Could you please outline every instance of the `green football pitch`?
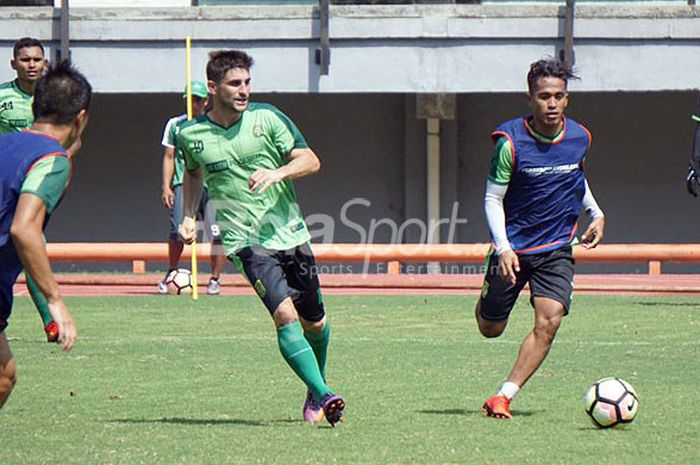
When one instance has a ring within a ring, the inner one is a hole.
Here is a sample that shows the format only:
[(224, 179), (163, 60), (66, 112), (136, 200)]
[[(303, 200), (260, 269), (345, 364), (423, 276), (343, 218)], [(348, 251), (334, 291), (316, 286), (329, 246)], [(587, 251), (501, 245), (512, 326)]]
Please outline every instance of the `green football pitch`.
[[(280, 357), (269, 317), (254, 297), (202, 297), (196, 304), (184, 297), (72, 298), (67, 301), (78, 323), (81, 339), (69, 355), (44, 342), (39, 320), (28, 299), (18, 298), (7, 334), (18, 364), (19, 382), (1, 415), (0, 446), (3, 464), (395, 464), (700, 464), (700, 413), (698, 390), (700, 383), (700, 299), (689, 297), (576, 297), (572, 313), (565, 319), (549, 358), (513, 403), (514, 421), (485, 419), (478, 408), (508, 373), (521, 340), (532, 325), (532, 313), (525, 298), (518, 303), (504, 336), (488, 341), (478, 335), (473, 318), (474, 296), (326, 297), (333, 333), (329, 366), (329, 383), (347, 399), (347, 421), (337, 427), (305, 425), (300, 419), (305, 390)], [(589, 383), (606, 376), (621, 376), (637, 389), (642, 404), (636, 421), (625, 430), (596, 430), (583, 413), (582, 396)]]

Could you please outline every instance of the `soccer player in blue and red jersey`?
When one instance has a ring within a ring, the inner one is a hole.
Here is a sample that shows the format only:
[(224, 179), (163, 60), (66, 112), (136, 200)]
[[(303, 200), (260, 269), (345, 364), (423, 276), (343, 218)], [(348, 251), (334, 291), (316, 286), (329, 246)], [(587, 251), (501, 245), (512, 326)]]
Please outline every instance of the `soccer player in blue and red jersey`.
[(53, 67), (37, 83), (33, 101), (34, 122), (29, 130), (0, 136), (0, 408), (4, 405), (16, 382), (16, 365), (5, 334), (13, 303), (13, 285), (23, 268), (33, 277), (41, 293), (46, 297), (49, 310), (59, 329), (59, 339), (67, 352), (74, 346), (77, 336), (76, 327), (63, 299), (51, 270), (43, 239), (43, 231), (51, 214), (61, 199), (70, 179), (71, 163), (65, 149), (79, 142), (88, 120), (88, 109), (91, 97), (91, 87), (85, 77), (73, 68), (67, 60)]
[(605, 221), (584, 177), (583, 162), (591, 144), (591, 134), (585, 127), (563, 115), (569, 101), (567, 81), (575, 77), (570, 67), (558, 60), (538, 60), (531, 65), (527, 78), (530, 115), (504, 122), (492, 134), (495, 144), (485, 197), (485, 213), (494, 245), (488, 257), (484, 285), (475, 312), (479, 330), (486, 338), (498, 337), (505, 330), (511, 310), (525, 284), (530, 284), (531, 303), (535, 312), (535, 326), (523, 341), (512, 371), (496, 395), (488, 399), (482, 406), (484, 413), (491, 417), (511, 419), (510, 402), (542, 363), (549, 351), (562, 319), (569, 311), (573, 289), (574, 261), (571, 248), (575, 241), (576, 223), (582, 210), (586, 211), (592, 220), (582, 236), (582, 245), (593, 249), (603, 237)]

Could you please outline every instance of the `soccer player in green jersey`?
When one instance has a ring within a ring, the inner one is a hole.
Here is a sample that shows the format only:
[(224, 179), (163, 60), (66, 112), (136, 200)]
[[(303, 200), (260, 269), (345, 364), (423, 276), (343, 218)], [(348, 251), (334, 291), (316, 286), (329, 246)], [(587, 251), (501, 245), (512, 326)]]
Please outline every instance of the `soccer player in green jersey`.
[[(169, 258), (169, 268), (162, 280), (158, 284), (158, 293), (167, 295), (168, 291), (166, 280), (170, 273), (178, 267), (184, 244), (180, 239), (177, 230), (183, 218), (182, 183), (184, 167), (184, 159), (181, 149), (176, 145), (180, 128), (188, 119), (187, 113), (170, 118), (166, 124), (161, 143), (163, 147), (162, 182), (161, 202), (169, 210), (170, 226), (168, 246)], [(207, 287), (207, 295), (220, 295), (220, 276), (225, 264), (225, 258), (222, 252), (219, 229), (206, 208), (207, 204), (206, 190), (198, 210), (199, 215), (207, 224), (212, 243), (211, 263), (211, 275)], [(193, 115), (201, 115), (206, 108), (208, 103), (208, 91), (205, 83), (201, 81), (193, 81), (191, 86)], [(184, 93), (183, 98), (188, 94)]]
[[(15, 42), (13, 49), (13, 58), (10, 63), (17, 76), (15, 80), (0, 84), (0, 134), (21, 131), (30, 127), (34, 119), (32, 111), (32, 105), (36, 84), (43, 74), (47, 63), (44, 54), (44, 49), (40, 41), (36, 39), (25, 37)], [(29, 274), (25, 272), (27, 288), (42, 320), (48, 342), (56, 342), (59, 336), (58, 327), (50, 315), (45, 297), (40, 291)]]
[(213, 107), (209, 112), (182, 126), (179, 139), (186, 161), (184, 188), (185, 217), (179, 233), (186, 243), (192, 243), (195, 235), (194, 213), (201, 194), (203, 180), (207, 183), (210, 201), (214, 203), (226, 255), (247, 278), (271, 315), (276, 329), (279, 349), (284, 359), (308, 388), (303, 410), (305, 422), (317, 423), (324, 418), (332, 425), (342, 420), (345, 403), (325, 382), (325, 369), (331, 328), (326, 319), (314, 257), (309, 244), (310, 236), (298, 204), (292, 180), (313, 174), (319, 170), (320, 162), (291, 121), (274, 106), (250, 102), (250, 69), (254, 60), (244, 52), (235, 50), (211, 51), (207, 67), (208, 85)]

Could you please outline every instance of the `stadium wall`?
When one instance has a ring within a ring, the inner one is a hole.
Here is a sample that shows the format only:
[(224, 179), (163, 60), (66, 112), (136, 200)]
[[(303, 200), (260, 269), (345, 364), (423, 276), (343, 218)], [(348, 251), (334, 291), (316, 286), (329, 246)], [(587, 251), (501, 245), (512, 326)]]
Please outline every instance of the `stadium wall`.
[[(347, 209), (347, 218), (369, 230), (371, 222), (386, 218), (399, 225), (412, 218), (425, 219), (425, 121), (415, 119), (415, 97), (401, 94), (331, 95), (257, 94), (257, 99), (275, 103), (293, 117), (323, 161), (321, 174), (296, 182), (305, 214), (325, 214), (335, 219), (335, 242), (356, 242), (360, 235), (340, 219), (341, 208), (354, 199), (363, 198), (371, 202), (371, 208), (357, 202)], [(699, 234), (698, 201), (685, 193), (684, 176), (691, 144), (693, 124), (690, 119), (697, 96), (691, 92), (613, 93), (573, 93), (570, 116), (588, 125), (595, 138), (586, 166), (590, 182), (608, 217), (608, 242), (696, 242)], [(161, 148), (159, 143), (165, 119), (180, 112), (182, 103), (178, 94), (97, 94), (83, 148), (76, 161), (73, 185), (47, 233), (50, 241), (152, 241), (165, 239), (167, 217), (159, 202)], [(449, 217), (454, 202), (459, 202), (458, 216), (469, 223), (458, 225), (456, 239), (461, 242), (483, 242), (488, 236), (481, 205), (491, 148), (489, 132), (501, 121), (528, 111), (522, 94), (459, 94), (456, 120), (442, 123), (442, 217)], [(389, 242), (392, 234), (390, 226), (376, 226), (377, 242)], [(408, 240), (417, 241), (417, 228), (408, 228)]]
[[(483, 188), (491, 150), (489, 133), (500, 121), (527, 112), (523, 93), (526, 67), (533, 60), (555, 52), (561, 46), (562, 10), (554, 6), (495, 6), (441, 5), (437, 6), (333, 6), (331, 75), (321, 77), (313, 58), (318, 32), (315, 10), (307, 7), (270, 7), (154, 9), (74, 9), (70, 20), (73, 58), (95, 83), (96, 94), (89, 128), (70, 191), (47, 234), (49, 241), (157, 241), (166, 239), (167, 216), (160, 204), (160, 138), (166, 118), (181, 112), (184, 68), (183, 35), (195, 35), (194, 78), (201, 78), (207, 50), (220, 47), (243, 47), (255, 54), (254, 87), (258, 99), (276, 103), (295, 120), (324, 162), (321, 174), (297, 183), (305, 214), (334, 220), (333, 241), (356, 242), (374, 226), (374, 242), (390, 242), (396, 226), (426, 219), (426, 122), (416, 118), (416, 92), (451, 92), (457, 95), (456, 118), (441, 121), (441, 216), (448, 219), (458, 201), (457, 217), (468, 221), (455, 226), (456, 242), (484, 242), (488, 236), (482, 209)], [(696, 7), (613, 7), (588, 5), (577, 8), (575, 49), (580, 80), (572, 83), (573, 96), (570, 115), (591, 127), (595, 143), (586, 165), (592, 186), (608, 217), (607, 242), (698, 242), (698, 201), (684, 192), (684, 176), (694, 127), (688, 116), (694, 109), (700, 60), (696, 51), (700, 25)], [(0, 9), (0, 57), (9, 60), (12, 41), (25, 34), (41, 38), (52, 51), (56, 46), (57, 11), (44, 8)], [(420, 229), (415, 225), (404, 229), (407, 242), (419, 241)], [(12, 78), (9, 66), (0, 68), (0, 81)], [(352, 224), (343, 221), (340, 212), (352, 202), (346, 213)]]
[[(564, 8), (559, 5), (335, 5), (331, 7), (329, 29), (331, 54), (330, 73), (322, 76), (314, 55), (320, 46), (320, 23), (317, 7), (310, 6), (257, 6), (165, 8), (72, 8), (70, 19), (71, 56), (91, 78), (98, 93), (142, 93), (175, 92), (181, 88), (184, 71), (184, 37), (193, 36), (192, 67), (195, 77), (202, 75), (209, 49), (238, 47), (250, 51), (257, 60), (256, 88), (259, 92), (320, 93), (517, 92), (521, 90), (523, 71), (534, 58), (557, 54), (564, 44)], [(576, 8), (574, 28), (574, 49), (577, 66), (586, 79), (574, 84), (574, 90), (597, 91), (633, 91), (686, 90), (696, 88), (700, 67), (695, 51), (700, 34), (700, 8), (686, 5), (602, 4), (582, 4)], [(15, 39), (29, 34), (46, 42), (52, 52), (59, 43), (60, 9), (0, 7), (0, 60), (10, 57), (10, 46)], [(0, 68), (0, 79), (10, 79), (11, 70)]]

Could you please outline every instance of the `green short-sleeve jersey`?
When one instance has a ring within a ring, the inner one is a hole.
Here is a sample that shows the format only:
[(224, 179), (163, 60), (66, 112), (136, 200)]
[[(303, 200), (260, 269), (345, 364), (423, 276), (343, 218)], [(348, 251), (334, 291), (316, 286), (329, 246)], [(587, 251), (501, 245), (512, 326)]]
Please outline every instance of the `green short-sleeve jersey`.
[(184, 156), (181, 150), (177, 145), (177, 138), (181, 124), (187, 121), (187, 114), (183, 114), (169, 119), (165, 127), (161, 144), (162, 146), (174, 149), (174, 170), (172, 182), (172, 188), (182, 184), (184, 165)]
[(500, 137), (497, 141), (492, 154), (490, 169), (488, 177), (488, 180), (496, 184), (502, 185), (506, 185), (510, 182), (513, 166), (511, 145), (507, 137)]
[(30, 127), (34, 119), (32, 110), (33, 96), (24, 92), (17, 84), (16, 81), (12, 81), (0, 84), (0, 134), (4, 133), (17, 132)]
[(258, 245), (275, 250), (287, 250), (310, 240), (310, 236), (297, 200), (293, 183), (289, 180), (274, 184), (263, 193), (252, 192), (249, 187), (249, 177), (258, 169), (277, 169), (287, 163), (287, 157), (294, 148), (307, 148), (305, 140), (292, 121), (272, 105), (252, 103), (232, 127), (225, 128), (213, 123), (206, 115), (182, 124), (178, 138), (178, 144), (184, 152), (186, 168), (190, 170), (201, 169), (207, 186), (209, 199), (216, 212), (216, 220), (221, 230), (221, 237), (226, 254), (230, 255), (247, 246)]
[(61, 155), (59, 156), (52, 156), (41, 159), (34, 164), (27, 175), (20, 190), (21, 193), (32, 193), (41, 198), (46, 206), (47, 212), (50, 215), (56, 207), (69, 183), (71, 171), (71, 165), (68, 157)]

